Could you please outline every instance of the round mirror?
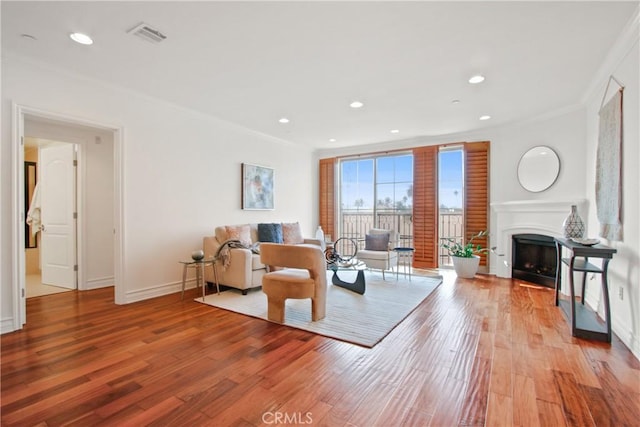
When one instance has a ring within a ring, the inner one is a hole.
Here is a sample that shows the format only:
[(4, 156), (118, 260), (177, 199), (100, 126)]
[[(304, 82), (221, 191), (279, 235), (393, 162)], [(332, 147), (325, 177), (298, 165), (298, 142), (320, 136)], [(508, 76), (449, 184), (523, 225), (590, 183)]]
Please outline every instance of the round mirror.
[(549, 188), (556, 180), (559, 174), (560, 168), (560, 161), (556, 152), (548, 146), (536, 146), (527, 151), (521, 158), (518, 165), (518, 179), (523, 188), (531, 192), (540, 192)]

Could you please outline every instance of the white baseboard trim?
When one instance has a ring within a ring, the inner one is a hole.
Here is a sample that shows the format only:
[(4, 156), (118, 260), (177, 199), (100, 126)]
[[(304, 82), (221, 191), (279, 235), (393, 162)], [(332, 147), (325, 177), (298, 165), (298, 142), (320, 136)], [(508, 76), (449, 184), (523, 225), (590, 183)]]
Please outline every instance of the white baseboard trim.
[[(630, 350), (637, 359), (640, 360), (640, 342), (633, 332), (620, 317), (612, 313), (611, 320), (612, 324), (611, 327), (612, 331)], [(587, 291), (587, 297), (584, 302), (592, 309), (595, 307), (599, 307), (599, 300), (589, 297), (589, 293)], [(598, 310), (598, 316), (603, 319), (603, 314), (602, 310)]]
[(620, 339), (630, 350), (636, 358), (636, 359), (640, 360), (640, 343), (637, 336), (633, 332), (618, 316), (612, 315), (612, 330)]
[(114, 286), (115, 280), (114, 276), (110, 276), (106, 277), (87, 280), (83, 290), (89, 290), (102, 288), (107, 287)]
[(5, 318), (0, 321), (0, 334), (3, 334), (15, 331), (15, 327), (14, 329), (15, 323), (13, 318)]
[[(127, 292), (125, 295), (126, 304), (175, 293), (181, 291), (182, 287), (182, 281), (177, 281), (133, 291)], [(191, 289), (196, 287), (196, 279), (191, 279), (186, 281), (185, 286), (185, 290)]]

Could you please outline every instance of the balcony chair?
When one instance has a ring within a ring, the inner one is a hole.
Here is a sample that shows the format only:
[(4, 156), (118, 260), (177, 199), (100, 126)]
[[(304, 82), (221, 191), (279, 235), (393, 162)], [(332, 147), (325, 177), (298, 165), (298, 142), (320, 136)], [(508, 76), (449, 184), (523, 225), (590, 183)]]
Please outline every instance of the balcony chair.
[(385, 280), (385, 270), (392, 270), (393, 266), (397, 264), (397, 253), (392, 250), (397, 245), (398, 235), (394, 230), (374, 229), (369, 230), (365, 237), (365, 248), (357, 252), (357, 259), (365, 263), (368, 268), (373, 269), (378, 269), (382, 270), (383, 280)]
[(319, 246), (311, 245), (297, 245), (262, 243), (260, 249), (261, 262), (268, 266), (268, 272), (262, 278), (262, 290), (267, 295), (268, 305), (267, 317), (271, 321), (283, 323), (285, 318), (285, 302), (287, 298), (298, 299), (311, 298), (311, 317), (313, 322), (325, 318), (326, 308), (327, 282), (326, 277), (326, 264), (323, 252)]

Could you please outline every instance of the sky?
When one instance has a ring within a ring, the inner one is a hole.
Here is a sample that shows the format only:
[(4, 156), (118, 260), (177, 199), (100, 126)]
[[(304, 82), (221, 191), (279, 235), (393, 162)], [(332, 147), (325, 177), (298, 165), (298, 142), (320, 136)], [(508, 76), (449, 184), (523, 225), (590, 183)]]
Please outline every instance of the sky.
[[(374, 201), (374, 167), (377, 172), (377, 200), (384, 200), (389, 199), (392, 205), (400, 203), (408, 207), (412, 206), (411, 194), (413, 175), (413, 156), (404, 154), (395, 156), (380, 157), (376, 159), (365, 159), (349, 160), (341, 162), (341, 187), (342, 206), (346, 209), (372, 209)], [(439, 175), (440, 185), (440, 204), (449, 207), (462, 207), (462, 150), (442, 151), (440, 155)]]
[(439, 157), (439, 200), (440, 206), (445, 206), (451, 208), (461, 208), (463, 200), (463, 187), (462, 183), (463, 173), (463, 163), (462, 150), (453, 150), (449, 151), (441, 151)]

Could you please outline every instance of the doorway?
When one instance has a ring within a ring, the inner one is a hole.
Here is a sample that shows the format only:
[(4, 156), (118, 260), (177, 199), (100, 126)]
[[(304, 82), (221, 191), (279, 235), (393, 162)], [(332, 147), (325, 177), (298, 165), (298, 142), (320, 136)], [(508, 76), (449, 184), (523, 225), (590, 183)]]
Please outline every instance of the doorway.
[[(77, 144), (25, 136), (24, 141), (25, 175), (25, 206), (26, 212), (25, 243), (26, 299), (77, 289), (77, 186), (76, 168), (79, 148)], [(31, 125), (26, 128), (35, 127)]]
[[(23, 225), (14, 228), (12, 238), (14, 258), (11, 266), (14, 288), (12, 303), (13, 310), (13, 330), (21, 329), (26, 322), (26, 256), (27, 248), (25, 186), (25, 137), (62, 141), (78, 145), (78, 200), (76, 212), (77, 218), (77, 258), (77, 287), (79, 291), (109, 286), (115, 286), (115, 304), (125, 304), (125, 294), (121, 284), (123, 264), (122, 253), (122, 223), (123, 207), (121, 183), (123, 170), (122, 135), (121, 128), (34, 109), (13, 104), (13, 159), (14, 163), (12, 215), (15, 223)], [(109, 226), (94, 227), (93, 220), (105, 222), (105, 214), (110, 218)], [(108, 169), (112, 175), (107, 179), (91, 172)], [(100, 252), (94, 248), (108, 248)], [(101, 271), (106, 265), (109, 272)]]

